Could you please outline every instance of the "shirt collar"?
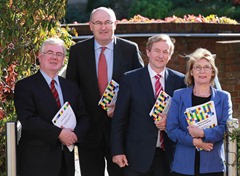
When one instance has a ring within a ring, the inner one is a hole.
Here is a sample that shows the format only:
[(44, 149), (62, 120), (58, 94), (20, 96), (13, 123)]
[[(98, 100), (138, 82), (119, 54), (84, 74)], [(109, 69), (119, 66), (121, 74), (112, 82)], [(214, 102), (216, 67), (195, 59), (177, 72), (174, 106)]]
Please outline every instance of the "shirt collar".
[[(40, 70), (41, 73), (47, 82), (49, 86), (52, 80), (52, 78), (47, 75), (44, 71)], [(59, 83), (59, 79), (57, 74), (53, 79), (54, 79), (54, 80), (57, 85), (61, 85)]]
[(163, 79), (165, 75), (165, 72), (166, 68), (163, 69), (165, 70), (161, 71), (163, 72), (157, 73), (151, 68), (150, 64), (148, 64), (148, 70), (151, 78), (154, 78), (156, 76), (154, 75), (160, 74)]
[[(102, 46), (95, 40), (94, 41), (94, 47), (95, 51), (101, 49)], [(112, 40), (109, 44), (105, 46), (107, 49), (113, 50), (113, 48), (114, 40)]]

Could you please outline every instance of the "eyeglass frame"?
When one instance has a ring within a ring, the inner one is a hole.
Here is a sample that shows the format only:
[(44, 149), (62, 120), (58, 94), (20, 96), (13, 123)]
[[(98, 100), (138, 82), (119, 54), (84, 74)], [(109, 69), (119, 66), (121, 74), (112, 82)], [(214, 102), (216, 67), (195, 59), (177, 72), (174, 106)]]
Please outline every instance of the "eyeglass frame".
[(56, 56), (56, 58), (62, 58), (60, 59), (64, 58), (64, 53), (58, 52), (54, 53), (54, 51), (50, 50), (49, 50), (45, 52), (41, 52), (44, 54), (50, 57), (52, 57)]
[(195, 66), (194, 65), (193, 69), (199, 72), (202, 70), (206, 71), (207, 72), (212, 70), (213, 69), (212, 66), (208, 65), (203, 66), (203, 67), (199, 65)]
[(98, 26), (103, 26), (101, 25), (110, 26), (115, 22), (108, 20), (104, 22), (100, 21), (96, 21), (96, 22), (91, 21), (92, 24)]

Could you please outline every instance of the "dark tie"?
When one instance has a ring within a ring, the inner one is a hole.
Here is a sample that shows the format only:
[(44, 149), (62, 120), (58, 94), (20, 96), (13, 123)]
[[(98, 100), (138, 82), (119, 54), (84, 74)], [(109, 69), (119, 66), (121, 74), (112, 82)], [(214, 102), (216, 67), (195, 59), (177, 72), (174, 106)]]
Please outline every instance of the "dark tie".
[[(154, 76), (156, 80), (155, 85), (155, 97), (157, 98), (159, 94), (161, 91), (162, 90), (163, 90), (162, 86), (160, 81), (161, 75), (158, 74)], [(164, 148), (164, 144), (163, 131), (160, 130), (159, 132), (160, 134), (159, 133), (160, 137), (160, 146), (163, 150)]]
[(101, 47), (101, 52), (99, 57), (98, 68), (98, 84), (101, 97), (104, 92), (108, 84), (108, 79), (107, 68), (107, 64), (104, 52), (106, 48), (107, 47)]
[(59, 98), (59, 95), (55, 87), (55, 82), (53, 79), (51, 82), (51, 90), (55, 99), (58, 106), (60, 109), (61, 106)]

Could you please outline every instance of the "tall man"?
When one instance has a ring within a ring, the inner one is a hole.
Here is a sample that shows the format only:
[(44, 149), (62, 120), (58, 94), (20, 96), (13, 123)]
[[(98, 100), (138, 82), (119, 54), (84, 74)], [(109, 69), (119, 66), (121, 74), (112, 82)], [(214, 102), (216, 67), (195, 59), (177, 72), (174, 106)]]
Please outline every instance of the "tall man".
[(174, 90), (185, 87), (184, 80), (184, 75), (166, 67), (174, 51), (174, 45), (168, 35), (160, 34), (149, 38), (146, 47), (146, 52), (149, 59), (149, 63), (146, 67), (125, 73), (120, 85), (120, 89), (112, 122), (111, 134), (113, 162), (117, 163), (120, 167), (124, 167), (124, 176), (168, 176), (170, 173), (170, 165), (173, 155), (173, 148), (174, 146), (165, 133), (166, 123), (166, 114), (160, 114), (160, 121), (156, 122), (151, 118), (149, 114), (156, 100), (157, 94), (161, 89), (171, 96), (173, 95)]
[[(58, 71), (62, 68), (64, 61), (66, 51), (64, 43), (61, 39), (51, 38), (45, 40), (40, 49), (38, 56), (40, 66), (40, 70), (35, 74), (17, 82), (15, 89), (14, 100), (18, 119), (22, 125), (22, 134), (17, 153), (18, 157), (18, 174), (21, 176), (74, 176), (74, 154), (65, 146), (70, 146), (77, 142), (82, 142), (89, 126), (89, 120), (85, 110), (79, 88), (75, 83), (58, 76)], [(55, 115), (66, 101), (69, 102), (75, 114), (77, 123), (75, 129), (60, 128), (53, 125), (52, 120)]]
[[(91, 31), (93, 32), (94, 37), (81, 42), (71, 47), (69, 60), (66, 75), (67, 78), (76, 82), (79, 86), (83, 94), (84, 103), (85, 103), (87, 111), (90, 117), (91, 127), (84, 145), (79, 149), (82, 176), (103, 176), (105, 168), (105, 158), (107, 161), (107, 169), (110, 176), (121, 176), (121, 169), (114, 163), (112, 163), (110, 152), (110, 127), (115, 105), (111, 104), (108, 111), (103, 110), (98, 104), (103, 92), (107, 85), (112, 79), (119, 83), (123, 73), (143, 66), (143, 62), (141, 58), (137, 44), (114, 36), (114, 32), (116, 28), (116, 17), (113, 10), (104, 7), (100, 7), (93, 10), (91, 14), (89, 23)], [(104, 85), (102, 87), (102, 80)]]

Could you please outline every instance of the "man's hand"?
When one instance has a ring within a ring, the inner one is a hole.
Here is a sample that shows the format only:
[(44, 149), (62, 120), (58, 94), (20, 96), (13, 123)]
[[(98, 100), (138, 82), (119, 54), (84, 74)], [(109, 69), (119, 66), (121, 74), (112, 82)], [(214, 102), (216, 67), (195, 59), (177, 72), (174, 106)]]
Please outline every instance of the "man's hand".
[(110, 103), (112, 104), (107, 104), (107, 109), (108, 107), (107, 113), (108, 117), (112, 118), (114, 113), (115, 107), (115, 103)]
[(161, 114), (159, 115), (160, 117), (159, 116), (160, 120), (159, 121), (155, 121), (155, 124), (157, 128), (161, 130), (165, 130), (166, 128), (166, 118), (167, 118), (166, 114)]
[(72, 131), (74, 130), (70, 129), (62, 128), (62, 130), (58, 138), (59, 138), (59, 139), (62, 143), (63, 144), (67, 146), (73, 145), (78, 140), (76, 134)]
[(118, 164), (118, 166), (122, 168), (123, 167), (128, 166), (128, 161), (126, 157), (127, 156), (123, 154), (121, 155), (117, 155), (113, 156), (112, 161), (117, 164)]

